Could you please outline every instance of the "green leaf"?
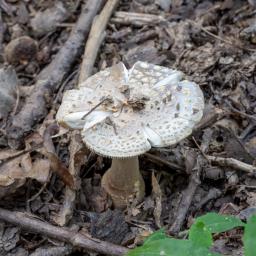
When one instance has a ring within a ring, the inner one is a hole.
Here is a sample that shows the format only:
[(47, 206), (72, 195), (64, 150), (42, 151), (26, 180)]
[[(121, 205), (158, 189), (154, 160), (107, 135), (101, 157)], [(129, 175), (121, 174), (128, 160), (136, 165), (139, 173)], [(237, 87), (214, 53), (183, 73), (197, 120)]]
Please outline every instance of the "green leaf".
[(128, 256), (182, 256), (222, 256), (219, 254), (210, 252), (208, 248), (204, 247), (201, 247), (189, 240), (181, 240), (169, 238), (163, 238), (165, 239), (157, 240), (153, 241), (144, 245), (140, 247), (138, 247), (130, 251), (127, 255)]
[(130, 256), (154, 256), (159, 255), (164, 256), (166, 255), (171, 256), (176, 254), (177, 256), (181, 255), (180, 252), (184, 254), (183, 256), (187, 256), (186, 251), (188, 248), (187, 240), (179, 240), (168, 238), (164, 238), (166, 239), (157, 240), (143, 245), (143, 246), (136, 248), (128, 253), (127, 255)]
[[(152, 235), (145, 241), (143, 246), (138, 247), (130, 251), (127, 256), (195, 256), (221, 256), (220, 254), (211, 252), (209, 249), (213, 243), (212, 233), (217, 233), (226, 231), (239, 226), (245, 226), (245, 224), (237, 218), (233, 216), (220, 215), (215, 213), (209, 213), (196, 219), (189, 232), (189, 240), (179, 240), (171, 238), (165, 235), (164, 230), (160, 230)], [(248, 249), (246, 256), (256, 256), (255, 251), (251, 252), (254, 248), (253, 245), (256, 241), (255, 240), (251, 240), (248, 238), (255, 236), (256, 229), (255, 226), (253, 230), (246, 226), (248, 231), (247, 232), (247, 237), (244, 242)], [(256, 225), (256, 217), (250, 222), (254, 224), (253, 225)]]
[(148, 242), (149, 243), (153, 241), (160, 240), (166, 238), (167, 238), (166, 233), (165, 235), (164, 229), (161, 229), (155, 232), (147, 238), (145, 239), (144, 244), (145, 246)]
[(243, 238), (244, 248), (244, 252), (245, 256), (255, 256), (256, 254), (256, 215), (253, 215), (248, 221), (246, 225), (245, 223), (245, 229)]
[(209, 230), (202, 221), (196, 221), (191, 227), (189, 233), (189, 240), (191, 240), (194, 244), (199, 246), (200, 247), (204, 247), (208, 248), (213, 245), (213, 241), (211, 233)]
[(215, 213), (209, 213), (207, 214), (197, 218), (196, 221), (196, 222), (200, 222), (199, 221), (204, 223), (206, 228), (212, 233), (217, 233), (224, 232), (231, 229), (241, 226), (243, 226), (245, 225), (242, 221), (235, 217), (234, 216), (222, 215)]

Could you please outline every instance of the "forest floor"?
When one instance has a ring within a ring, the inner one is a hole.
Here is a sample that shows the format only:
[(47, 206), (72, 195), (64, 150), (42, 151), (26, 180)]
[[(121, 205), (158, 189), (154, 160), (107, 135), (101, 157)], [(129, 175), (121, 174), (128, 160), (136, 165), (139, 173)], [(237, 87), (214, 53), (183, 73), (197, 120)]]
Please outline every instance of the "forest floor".
[[(256, 178), (255, 174), (256, 142), (256, 10), (253, 5), (254, 1), (236, 0), (211, 1), (205, 0), (129, 0), (111, 1), (117, 5), (107, 22), (103, 38), (99, 37), (92, 53), (98, 57), (88, 65), (87, 76), (121, 61), (129, 68), (138, 60), (180, 70), (185, 73), (188, 79), (198, 83), (204, 94), (206, 104), (203, 118), (188, 138), (171, 147), (152, 150), (139, 158), (141, 171), (146, 184), (146, 196), (139, 205), (130, 205), (123, 211), (113, 209), (110, 200), (100, 185), (102, 176), (111, 164), (110, 160), (87, 150), (80, 141), (79, 135), (61, 128), (56, 129), (55, 115), (61, 103), (63, 92), (76, 87), (81, 76), (81, 62), (90, 58), (83, 54), (94, 15), (101, 12), (104, 1), (59, 0), (0, 0), (0, 199), (0, 255), (17, 256), (38, 255), (87, 255), (89, 248), (104, 255), (112, 251), (116, 255), (121, 255), (123, 249), (140, 245), (145, 237), (164, 226), (169, 234), (182, 238), (196, 217), (208, 212), (216, 212), (233, 215), (245, 220), (256, 211)], [(215, 237), (214, 251), (229, 255), (241, 255), (241, 233), (236, 230)], [(87, 10), (82, 9), (87, 2)]]

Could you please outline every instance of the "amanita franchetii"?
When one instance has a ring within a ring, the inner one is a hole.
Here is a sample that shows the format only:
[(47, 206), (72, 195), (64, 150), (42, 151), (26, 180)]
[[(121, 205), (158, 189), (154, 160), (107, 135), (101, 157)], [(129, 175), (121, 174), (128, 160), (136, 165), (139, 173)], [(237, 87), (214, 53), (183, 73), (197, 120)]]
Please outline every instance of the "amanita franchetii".
[(115, 207), (120, 208), (125, 207), (131, 198), (135, 198), (139, 201), (143, 200), (145, 187), (139, 168), (138, 156), (148, 151), (152, 147), (161, 147), (173, 145), (191, 134), (193, 128), (200, 120), (203, 114), (204, 100), (202, 92), (197, 84), (183, 79), (183, 73), (172, 69), (143, 62), (136, 62), (132, 68), (128, 70), (122, 63), (113, 66), (97, 73), (89, 78), (77, 89), (66, 91), (64, 95), (63, 100), (56, 117), (60, 124), (73, 129), (81, 129), (82, 140), (90, 149), (101, 155), (112, 158), (112, 164), (110, 168), (103, 176), (102, 185), (112, 199)]

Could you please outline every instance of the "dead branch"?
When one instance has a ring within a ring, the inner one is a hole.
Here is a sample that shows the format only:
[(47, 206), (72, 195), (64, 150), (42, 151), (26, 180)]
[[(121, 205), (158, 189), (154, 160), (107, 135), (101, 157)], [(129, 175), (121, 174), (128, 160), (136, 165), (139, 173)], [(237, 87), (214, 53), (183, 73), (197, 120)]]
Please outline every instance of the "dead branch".
[(93, 22), (92, 26), (86, 45), (84, 53), (84, 57), (82, 62), (80, 75), (79, 78), (79, 84), (86, 80), (91, 74), (92, 73), (92, 69), (96, 59), (100, 46), (102, 43), (106, 35), (105, 29), (109, 20), (119, 1), (120, 0), (108, 0), (106, 4), (101, 12), (99, 16), (96, 16)]
[(207, 155), (207, 158), (214, 163), (224, 167), (228, 167), (233, 168), (236, 170), (251, 173), (255, 173), (256, 171), (256, 166), (255, 166), (245, 163), (233, 158), (226, 158), (214, 156), (211, 156)]
[(81, 48), (88, 34), (93, 19), (99, 10), (104, 0), (94, 1), (96, 0), (88, 0), (69, 38), (50, 64), (40, 72), (32, 94), (27, 99), (25, 104), (19, 113), (14, 118), (8, 130), (8, 140), (10, 146), (16, 148), (20, 146), (25, 135), (32, 131), (33, 126), (45, 117), (52, 102), (52, 94), (57, 91), (61, 83), (68, 73), (81, 52)]
[(88, 237), (78, 232), (74, 231), (64, 228), (57, 227), (32, 217), (32, 216), (22, 212), (12, 211), (6, 210), (0, 208), (0, 219), (4, 221), (20, 227), (23, 229), (37, 234), (44, 235), (51, 238), (69, 243), (73, 246), (88, 250), (94, 252), (111, 255), (115, 255), (117, 256), (124, 255), (129, 251), (124, 247), (120, 246)]
[[(103, 42), (105, 35), (105, 30), (108, 22), (113, 12), (119, 1), (120, 0), (108, 0), (100, 14), (94, 20), (85, 48), (83, 60), (81, 66), (78, 86), (90, 76), (101, 44)], [(73, 131), (71, 135), (71, 140), (69, 149), (70, 155), (69, 170), (70, 172), (76, 180), (76, 183), (79, 183), (79, 174), (81, 166), (85, 163), (86, 159), (85, 158), (86, 153), (85, 152), (86, 150), (80, 136), (80, 132)], [(58, 225), (63, 226), (71, 219), (75, 202), (76, 196), (76, 192), (70, 188), (66, 187), (65, 189), (64, 200), (60, 211), (56, 217), (55, 221)]]

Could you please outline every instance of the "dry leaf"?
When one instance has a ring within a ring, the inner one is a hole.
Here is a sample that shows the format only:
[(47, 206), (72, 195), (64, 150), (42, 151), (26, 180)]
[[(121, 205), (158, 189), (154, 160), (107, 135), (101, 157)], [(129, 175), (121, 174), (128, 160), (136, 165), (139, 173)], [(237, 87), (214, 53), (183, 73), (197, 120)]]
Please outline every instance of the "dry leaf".
[[(14, 182), (16, 179), (31, 178), (35, 179), (42, 183), (46, 181), (49, 174), (50, 164), (49, 166), (49, 161), (44, 159), (38, 159), (32, 160), (30, 154), (31, 153), (26, 153), (11, 160), (6, 162), (2, 163), (0, 167), (0, 184), (3, 186), (7, 186)], [(2, 154), (6, 154), (6, 151), (5, 153)]]
[(69, 171), (60, 160), (57, 155), (56, 155), (54, 146), (52, 140), (52, 136), (58, 132), (59, 128), (56, 124), (50, 124), (45, 130), (43, 136), (43, 143), (44, 147), (41, 151), (41, 153), (45, 155), (50, 161), (51, 170), (59, 175), (59, 176), (67, 186), (68, 186), (72, 189), (75, 189), (75, 185), (73, 176), (71, 175)]
[[(73, 176), (69, 172), (67, 168), (62, 164), (58, 157), (55, 153), (55, 149), (51, 138), (51, 134), (56, 133), (56, 125), (51, 125), (46, 128), (43, 137), (38, 133), (34, 133), (27, 138), (25, 142), (26, 147), (25, 150), (18, 151), (16, 150), (2, 150), (0, 153), (0, 198), (16, 191), (16, 189), (24, 184), (27, 178), (35, 179), (42, 183), (47, 182), (49, 175), (50, 169), (58, 174), (64, 182), (67, 185), (74, 190), (74, 183)], [(31, 151), (37, 151), (47, 157), (47, 159), (42, 158), (38, 156), (31, 158)]]
[[(25, 143), (26, 145), (26, 150), (30, 150), (37, 149), (37, 151), (48, 158), (48, 160), (51, 170), (59, 175), (59, 176), (63, 181), (66, 185), (73, 189), (75, 188), (73, 176), (70, 174), (68, 170), (64, 165), (59, 159), (55, 152), (55, 149), (52, 140), (52, 135), (56, 134), (58, 131), (58, 127), (55, 123), (50, 125), (45, 129), (43, 133), (43, 137), (38, 133), (34, 133), (30, 136), (27, 139)], [(43, 144), (44, 145), (39, 148), (38, 147)], [(0, 159), (1, 161), (1, 156)]]
[(59, 175), (59, 176), (66, 185), (73, 189), (75, 189), (75, 186), (73, 177), (69, 172), (69, 171), (59, 159), (58, 156), (53, 153), (45, 151), (42, 153), (50, 160), (50, 164), (51, 170)]
[(22, 186), (25, 182), (26, 178), (30, 178), (35, 179), (42, 183), (46, 182), (49, 174), (50, 169), (50, 165), (48, 159), (31, 159), (30, 153), (28, 153), (15, 157), (17, 155), (21, 152), (19, 151), (9, 151), (9, 157), (8, 155), (8, 151), (3, 151), (0, 155), (0, 160), (4, 156), (12, 160), (4, 162), (0, 165), (0, 198), (10, 193), (13, 193), (18, 187)]
[(156, 225), (160, 228), (162, 227), (161, 222), (162, 204), (162, 194), (161, 189), (157, 180), (153, 172), (152, 174), (152, 188), (153, 194), (155, 201), (155, 206), (153, 214), (154, 214), (155, 220)]

